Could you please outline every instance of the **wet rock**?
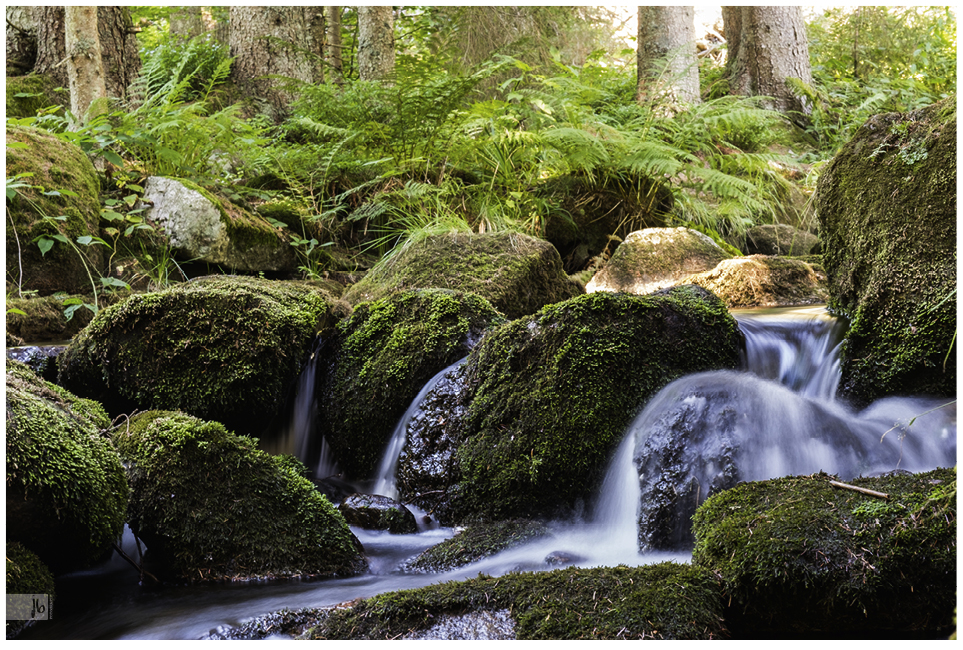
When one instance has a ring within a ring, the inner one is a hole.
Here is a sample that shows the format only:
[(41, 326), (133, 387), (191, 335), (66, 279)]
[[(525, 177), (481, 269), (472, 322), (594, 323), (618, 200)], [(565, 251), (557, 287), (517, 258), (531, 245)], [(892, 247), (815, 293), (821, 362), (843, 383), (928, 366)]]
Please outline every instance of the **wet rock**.
[(380, 495), (356, 494), (348, 495), (339, 505), (338, 510), (349, 524), (362, 528), (374, 530), (386, 530), (393, 534), (410, 534), (418, 532), (417, 522), (413, 514), (402, 504), (388, 497)]
[(545, 563), (552, 566), (562, 566), (568, 564), (572, 564), (581, 561), (582, 559), (579, 555), (566, 551), (554, 551), (546, 556), (544, 560)]
[(630, 233), (614, 252), (610, 260), (586, 285), (586, 292), (604, 291), (632, 293), (642, 295), (682, 283), (686, 276), (711, 269), (731, 256), (709, 237), (695, 230), (680, 228), (652, 228)]
[(470, 612), (458, 615), (442, 615), (427, 629), (410, 633), (402, 638), (408, 640), (515, 640), (515, 623), (508, 610), (504, 610)]
[(55, 345), (53, 346), (28, 346), (7, 348), (6, 353), (7, 358), (15, 360), (25, 364), (39, 376), (46, 381), (55, 382), (57, 378), (57, 372), (56, 359), (66, 347), (65, 345)]
[(427, 549), (416, 557), (403, 563), (400, 568), (406, 572), (421, 573), (445, 572), (477, 561), (507, 549), (521, 545), (549, 533), (545, 523), (522, 519), (514, 519), (495, 523), (472, 523), (467, 525), (454, 536), (441, 543)]

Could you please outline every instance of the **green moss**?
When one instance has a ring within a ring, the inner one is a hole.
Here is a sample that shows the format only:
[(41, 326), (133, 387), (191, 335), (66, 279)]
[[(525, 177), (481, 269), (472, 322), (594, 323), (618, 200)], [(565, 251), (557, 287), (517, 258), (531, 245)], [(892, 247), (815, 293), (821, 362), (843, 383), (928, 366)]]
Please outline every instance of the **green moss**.
[(115, 428), (112, 438), (127, 465), (132, 494), (127, 519), (132, 530), (146, 542), (152, 561), (160, 564), (179, 579), (193, 581), (267, 577), (351, 575), (367, 568), (359, 545), (336, 508), (301, 475), (304, 468), (290, 458), (277, 458), (257, 449), (256, 440), (228, 432), (221, 424), (201, 420), (180, 413), (152, 411), (134, 416), (128, 424)]
[[(956, 355), (951, 353), (956, 330), (956, 118), (953, 99), (912, 113), (878, 115), (871, 118), (833, 160), (821, 176), (817, 191), (816, 206), (823, 243), (823, 257), (830, 284), (830, 307), (849, 318), (852, 324), (842, 351), (842, 393), (861, 404), (889, 394), (955, 395)], [(911, 164), (901, 154), (910, 146), (928, 153)]]
[(112, 412), (123, 412), (133, 407), (173, 409), (220, 421), (242, 432), (258, 434), (283, 403), (287, 389), (299, 374), (317, 332), (334, 326), (333, 299), (308, 283), (280, 282), (233, 276), (214, 276), (175, 286), (162, 292), (133, 295), (125, 301), (101, 311), (88, 327), (78, 334), (58, 361), (61, 383), (80, 393), (103, 401)]
[(545, 305), (561, 301), (583, 293), (585, 289), (564, 274), (558, 253), (551, 244), (519, 233), (502, 232), (489, 234), (454, 233), (426, 238), (409, 246), (406, 250), (380, 262), (363, 278), (345, 292), (344, 299), (353, 304), (380, 299), (392, 292), (415, 288), (442, 288), (477, 294), (485, 298), (499, 311), (511, 319), (534, 312)]
[(269, 248), (289, 245), (286, 236), (260, 216), (249, 212), (193, 182), (182, 178), (176, 180), (188, 188), (199, 193), (216, 206), (220, 213), (222, 222), (225, 226), (232, 246), (235, 250), (245, 251), (260, 247)]
[(321, 389), (323, 412), (322, 433), (330, 445), (340, 467), (354, 478), (368, 478), (375, 470), (395, 425), (425, 383), (435, 374), (466, 355), (488, 327), (504, 320), (485, 299), (475, 295), (440, 289), (420, 289), (397, 293), (378, 301), (358, 305), (351, 317), (339, 323), (333, 359)]
[(453, 505), (464, 513), (502, 518), (508, 516), (540, 516), (566, 510), (593, 491), (603, 472), (609, 457), (625, 429), (649, 397), (672, 380), (690, 372), (737, 367), (742, 343), (741, 332), (721, 301), (697, 286), (681, 286), (646, 296), (597, 292), (544, 308), (537, 314), (505, 324), (489, 334), (472, 354), (467, 365), (468, 392), (464, 399), (469, 405), (457, 455), (461, 474)]
[(785, 306), (820, 303), (826, 302), (825, 277), (821, 279), (813, 265), (801, 260), (776, 256), (753, 255), (748, 257), (735, 258), (722, 261), (712, 270), (688, 276), (683, 281), (701, 286), (712, 292), (724, 301), (729, 308), (771, 306)]
[[(84, 307), (74, 312), (70, 320), (65, 317), (65, 299), (79, 299), (88, 304), (94, 305), (94, 294), (71, 295), (59, 293), (49, 296), (29, 296), (22, 298), (9, 297), (6, 302), (7, 309), (18, 309), (27, 315), (7, 312), (6, 317), (7, 333), (18, 337), (28, 344), (41, 342), (66, 341), (76, 334), (92, 320), (94, 312)], [(108, 293), (98, 293), (98, 302), (101, 308), (114, 304), (127, 297), (130, 292), (124, 290)]]
[(311, 639), (387, 639), (430, 628), (442, 615), (479, 611), (508, 610), (514, 620), (516, 639), (705, 639), (726, 637), (727, 633), (721, 614), (723, 605), (718, 586), (710, 571), (688, 565), (664, 563), (634, 568), (625, 567), (585, 569), (576, 568), (540, 573), (518, 573), (496, 578), (484, 576), (460, 582), (451, 582), (413, 590), (385, 594), (361, 601), (352, 607), (323, 613), (323, 619), (304, 635)]
[(871, 632), (936, 630), (951, 624), (956, 590), (956, 541), (955, 471), (938, 470), (922, 474), (856, 479), (851, 484), (890, 495), (887, 500), (831, 486), (825, 474), (748, 483), (710, 497), (697, 511), (693, 521), (696, 541), (692, 562), (715, 571), (723, 578), (729, 607), (726, 617), (731, 628), (755, 635), (777, 634), (784, 635), (821, 633), (847, 635)]
[(514, 519), (505, 521), (490, 523), (470, 523), (453, 537), (428, 549), (413, 559), (404, 563), (405, 571), (422, 572), (440, 572), (449, 571), (493, 555), (503, 550), (518, 546), (548, 533), (548, 527), (540, 522), (521, 519)]
[(40, 74), (31, 74), (24, 76), (6, 77), (6, 119), (35, 117), (38, 111), (51, 106), (68, 104), (69, 100), (64, 91), (58, 92), (54, 89), (58, 86), (49, 76)]
[(59, 572), (88, 566), (101, 559), (123, 528), (128, 489), (119, 458), (107, 440), (100, 437), (99, 430), (108, 426), (109, 421), (100, 404), (76, 397), (60, 387), (40, 379), (24, 364), (8, 359), (6, 379), (7, 401), (6, 453), (7, 539), (19, 541), (37, 553), (50, 567)]
[[(48, 598), (48, 606), (54, 602), (55, 596), (55, 585), (53, 576), (48, 567), (41, 561), (37, 555), (17, 542), (6, 542), (6, 594), (46, 594)], [(6, 636), (8, 640), (16, 637), (29, 623), (25, 620), (8, 620), (6, 626)], [(8, 617), (11, 612), (8, 604)]]

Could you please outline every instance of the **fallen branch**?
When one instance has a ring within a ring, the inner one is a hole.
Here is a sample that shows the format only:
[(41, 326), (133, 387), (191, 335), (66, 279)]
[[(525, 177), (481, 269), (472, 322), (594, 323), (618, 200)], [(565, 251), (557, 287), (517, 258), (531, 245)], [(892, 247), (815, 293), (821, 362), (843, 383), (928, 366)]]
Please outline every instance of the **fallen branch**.
[(847, 484), (835, 481), (829, 481), (829, 483), (835, 487), (852, 490), (855, 491), (872, 496), (884, 499), (888, 499), (889, 495), (887, 494), (867, 489)]
[(114, 541), (113, 545), (118, 554), (140, 572), (142, 582), (145, 575), (151, 578), (155, 583), (160, 584), (160, 581), (156, 577), (139, 565), (131, 558), (126, 554), (118, 543)]

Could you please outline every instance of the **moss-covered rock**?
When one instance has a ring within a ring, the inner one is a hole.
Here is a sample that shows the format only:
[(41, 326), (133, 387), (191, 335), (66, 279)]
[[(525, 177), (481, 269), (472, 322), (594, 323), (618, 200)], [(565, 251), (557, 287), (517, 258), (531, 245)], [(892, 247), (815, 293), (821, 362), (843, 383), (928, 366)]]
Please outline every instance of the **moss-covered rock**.
[(62, 236), (74, 244), (79, 236), (99, 234), (100, 206), (100, 183), (93, 165), (78, 146), (64, 141), (49, 133), (29, 127), (7, 127), (6, 170), (8, 179), (23, 175), (20, 181), (28, 186), (17, 188), (15, 197), (7, 201), (8, 215), (6, 230), (7, 284), (23, 290), (35, 290), (44, 296), (57, 292), (80, 293), (91, 290), (91, 282), (99, 279), (104, 263), (104, 254), (101, 246), (72, 245), (57, 240), (51, 249), (43, 255), (35, 240), (40, 237)]
[(414, 558), (406, 561), (402, 564), (402, 570), (414, 573), (437, 573), (449, 571), (493, 555), (499, 552), (525, 543), (548, 533), (548, 527), (543, 523), (525, 519), (513, 519), (491, 523), (471, 523), (458, 532), (455, 536), (427, 549)]
[(19, 76), (7, 76), (5, 80), (6, 86), (5, 106), (7, 119), (36, 117), (38, 110), (59, 105), (69, 105), (69, 95), (63, 90), (58, 90), (58, 84), (50, 76), (41, 74), (30, 74)]
[(320, 433), (326, 439), (339, 466), (352, 478), (369, 479), (377, 467), (394, 427), (425, 383), (434, 375), (468, 354), (485, 330), (504, 320), (485, 299), (476, 295), (441, 289), (419, 289), (397, 293), (377, 301), (358, 305), (351, 317), (339, 323), (337, 340), (333, 343), (324, 382), (318, 382), (321, 412)]
[(8, 541), (19, 541), (36, 553), (55, 573), (89, 567), (103, 558), (122, 531), (127, 502), (128, 488), (119, 456), (99, 431), (110, 424), (100, 404), (76, 397), (65, 390), (38, 377), (24, 364), (8, 359), (6, 369), (6, 516)]
[(485, 298), (499, 311), (511, 319), (533, 313), (544, 305), (562, 301), (585, 292), (582, 286), (565, 275), (558, 253), (549, 242), (518, 233), (501, 232), (488, 234), (455, 233), (428, 237), (412, 244), (400, 252), (383, 260), (363, 278), (345, 292), (343, 298), (352, 304), (380, 299), (391, 292), (405, 289), (434, 287), (474, 293)]
[(310, 283), (273, 281), (233, 276), (211, 276), (171, 287), (165, 291), (135, 295), (100, 312), (84, 330), (78, 334), (58, 360), (60, 382), (77, 393), (102, 401), (110, 412), (125, 412), (135, 407), (181, 410), (196, 416), (220, 421), (241, 433), (259, 434), (284, 403), (286, 393), (299, 375), (317, 332), (333, 327), (337, 307), (333, 299)]
[(457, 454), (461, 483), (453, 488), (452, 503), (463, 515), (514, 516), (539, 516), (563, 512), (593, 492), (625, 427), (653, 394), (675, 378), (695, 371), (737, 367), (744, 338), (721, 300), (699, 287), (686, 285), (645, 296), (599, 292), (546, 307), (533, 316), (512, 321), (489, 334), (468, 359), (465, 403), (469, 404)]
[(367, 529), (378, 530), (386, 530), (393, 534), (412, 534), (418, 532), (418, 527), (415, 517), (403, 504), (382, 495), (358, 494), (353, 494), (346, 497), (338, 506), (338, 510), (349, 524)]
[(819, 250), (820, 240), (811, 233), (799, 229), (787, 224), (765, 224), (751, 227), (746, 233), (746, 238), (745, 248), (747, 255), (776, 255), (796, 257), (810, 255), (815, 250)]
[(712, 292), (724, 301), (729, 308), (788, 306), (823, 303), (827, 300), (826, 279), (821, 267), (804, 261), (776, 256), (753, 255), (723, 260), (711, 270), (687, 276), (682, 282), (699, 285)]
[(955, 98), (909, 113), (876, 115), (868, 120), (825, 168), (818, 183), (815, 203), (823, 245), (823, 256), (830, 287), (830, 307), (852, 320), (842, 352), (840, 393), (857, 402), (868, 402), (887, 394), (956, 395), (956, 354), (952, 352), (956, 330), (956, 299), (957, 139)]
[(722, 617), (723, 605), (719, 585), (709, 570), (689, 565), (664, 563), (640, 567), (576, 568), (539, 573), (515, 573), (500, 577), (481, 576), (461, 582), (450, 582), (412, 590), (384, 594), (358, 602), (350, 608), (320, 611), (318, 624), (307, 631), (304, 639), (362, 639), (381, 640), (428, 632), (447, 615), (508, 611), (514, 623), (514, 638), (566, 640), (585, 639), (706, 639), (727, 637), (727, 630)]
[[(99, 292), (95, 302), (93, 294), (72, 295), (61, 293), (45, 296), (29, 295), (22, 298), (9, 297), (6, 302), (6, 325), (8, 335), (13, 335), (28, 343), (66, 341), (75, 335), (92, 320), (94, 314), (92, 309), (82, 306), (72, 312), (69, 320), (64, 313), (70, 305), (81, 304), (95, 305), (102, 308), (118, 302), (129, 296), (130, 292), (124, 290), (107, 293)], [(23, 314), (9, 311), (12, 309), (21, 310)]]
[(693, 563), (716, 572), (724, 581), (727, 626), (739, 637), (790, 638), (818, 634), (837, 639), (869, 634), (924, 633), (952, 629), (956, 591), (956, 486), (954, 470), (937, 470), (921, 474), (895, 473), (886, 477), (853, 479), (852, 485), (887, 494), (886, 499), (830, 485), (831, 475), (819, 474), (743, 484), (706, 500), (694, 517), (696, 541)]
[[(51, 606), (55, 598), (55, 585), (53, 575), (47, 566), (40, 560), (38, 556), (18, 542), (7, 542), (5, 547), (6, 555), (6, 594), (42, 594), (47, 596), (46, 606)], [(30, 622), (26, 619), (8, 620), (6, 624), (6, 639), (15, 638)], [(7, 607), (8, 618), (12, 613), (9, 603)]]
[(680, 227), (676, 228), (651, 228), (630, 233), (618, 247), (603, 268), (595, 274), (586, 286), (588, 292), (602, 291), (625, 292), (643, 295), (670, 286), (681, 283), (686, 276), (713, 268), (731, 256), (709, 237), (695, 230)]
[(254, 439), (230, 433), (219, 423), (200, 420), (182, 413), (154, 411), (139, 414), (113, 432), (112, 439), (126, 462), (131, 491), (127, 520), (133, 532), (145, 541), (151, 563), (176, 579), (192, 581), (270, 577), (353, 575), (368, 568), (359, 544), (336, 509), (302, 474), (304, 467), (292, 457), (272, 456), (258, 449)]

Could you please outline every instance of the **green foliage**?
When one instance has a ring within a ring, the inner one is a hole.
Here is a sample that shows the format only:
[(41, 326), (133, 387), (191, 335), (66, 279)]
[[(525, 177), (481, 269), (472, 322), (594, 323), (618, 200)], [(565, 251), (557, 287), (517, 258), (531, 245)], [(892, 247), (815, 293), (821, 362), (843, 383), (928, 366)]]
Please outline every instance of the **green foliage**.
[(171, 37), (151, 48), (146, 48), (141, 51), (143, 62), (140, 74), (143, 80), (140, 87), (150, 97), (163, 91), (168, 84), (179, 84), (187, 80), (189, 85), (184, 94), (185, 100), (204, 99), (213, 87), (226, 80), (225, 69), (229, 70), (232, 59), (229, 59), (227, 46), (216, 41), (211, 33), (196, 36), (188, 41)]

